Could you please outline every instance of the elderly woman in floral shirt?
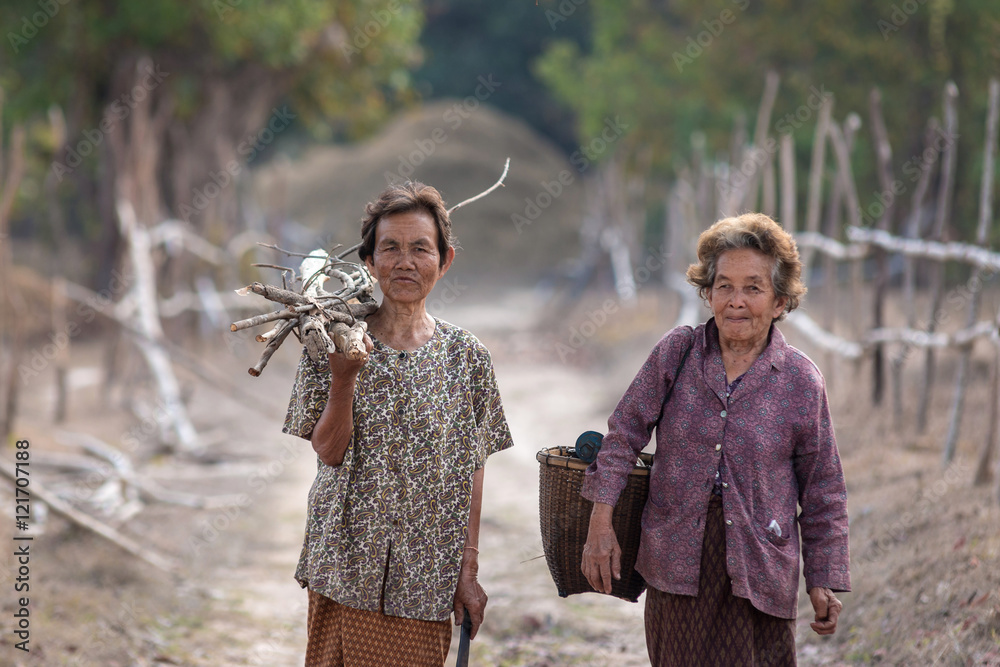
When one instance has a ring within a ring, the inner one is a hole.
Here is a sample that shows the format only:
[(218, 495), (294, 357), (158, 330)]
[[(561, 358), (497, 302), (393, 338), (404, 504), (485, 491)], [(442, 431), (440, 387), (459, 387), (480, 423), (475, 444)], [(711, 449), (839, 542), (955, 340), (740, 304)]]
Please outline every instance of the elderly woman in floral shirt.
[(341, 353), (329, 354), (329, 365), (318, 366), (303, 352), (283, 431), (309, 439), (318, 456), (318, 472), (310, 492), (305, 540), (295, 577), (309, 591), (307, 666), (443, 666), (451, 640), (450, 614), (459, 625), (468, 613), (474, 637), (483, 619), (487, 596), (477, 581), (479, 524), (486, 457), (512, 445), (488, 351), (471, 333), (427, 314), (424, 304), (435, 283), (449, 270), (455, 254), (449, 216), (437, 189), (418, 183), (390, 186), (365, 211), (359, 255), (379, 283), (384, 297), (379, 309), (368, 317), (367, 358), (355, 363)]
[(656, 427), (656, 448), (636, 567), (648, 583), (645, 613), (647, 648), (653, 665), (794, 665), (800, 546), (806, 585), (816, 616), (811, 628), (821, 635), (834, 633), (842, 606), (833, 591), (850, 591), (846, 489), (821, 372), (803, 353), (787, 344), (774, 322), (796, 307), (805, 290), (800, 280), (801, 267), (793, 238), (765, 214), (748, 214), (718, 221), (699, 237), (698, 264), (690, 266), (688, 275), (715, 315), (701, 326), (671, 329), (658, 343), (614, 411), (597, 461), (588, 469), (582, 495), (595, 502), (581, 568), (594, 589), (611, 593), (611, 577), (620, 577), (620, 550), (611, 523), (612, 509), (635, 462)]

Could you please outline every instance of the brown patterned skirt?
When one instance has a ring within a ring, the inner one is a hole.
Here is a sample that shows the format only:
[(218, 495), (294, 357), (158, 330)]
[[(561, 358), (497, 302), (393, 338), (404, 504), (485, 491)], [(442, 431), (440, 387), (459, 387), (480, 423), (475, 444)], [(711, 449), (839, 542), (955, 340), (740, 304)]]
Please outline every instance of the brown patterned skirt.
[(426, 621), (385, 615), (381, 613), (355, 609), (340, 604), (309, 589), (308, 596), (307, 646), (305, 667), (443, 667), (449, 651), (452, 635), (451, 621)]
[(721, 497), (713, 495), (709, 505), (701, 560), (698, 596), (672, 595), (647, 586), (644, 620), (648, 654), (653, 667), (702, 667), (714, 665), (732, 667), (792, 667), (796, 666), (795, 649), (795, 621), (772, 616), (755, 609), (749, 600), (733, 596), (731, 589), (732, 583), (726, 568), (726, 548)]

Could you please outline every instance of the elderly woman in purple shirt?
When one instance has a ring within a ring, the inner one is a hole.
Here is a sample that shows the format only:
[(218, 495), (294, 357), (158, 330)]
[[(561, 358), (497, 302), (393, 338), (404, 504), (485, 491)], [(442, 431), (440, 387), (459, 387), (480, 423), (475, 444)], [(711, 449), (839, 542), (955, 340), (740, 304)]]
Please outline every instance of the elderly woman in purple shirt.
[(787, 343), (774, 323), (796, 307), (806, 290), (800, 279), (801, 265), (793, 238), (765, 214), (748, 214), (718, 221), (698, 238), (698, 261), (686, 274), (715, 315), (697, 328), (676, 327), (657, 344), (614, 411), (598, 459), (588, 470), (582, 494), (594, 503), (581, 570), (596, 590), (611, 593), (611, 577), (620, 578), (620, 550), (611, 522), (612, 510), (639, 453), (656, 427), (656, 448), (636, 567), (647, 583), (644, 629), (652, 665), (794, 665), (800, 552), (807, 590), (816, 615), (811, 628), (820, 635), (834, 634), (842, 605), (833, 592), (850, 590), (846, 489), (822, 375), (807, 356)]

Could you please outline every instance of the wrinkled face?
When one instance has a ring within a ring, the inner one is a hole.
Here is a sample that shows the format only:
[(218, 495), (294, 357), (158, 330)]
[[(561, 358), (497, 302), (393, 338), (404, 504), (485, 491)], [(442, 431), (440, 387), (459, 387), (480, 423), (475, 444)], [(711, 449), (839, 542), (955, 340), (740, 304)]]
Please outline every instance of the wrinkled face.
[(400, 304), (420, 303), (428, 296), (435, 284), (449, 269), (454, 256), (454, 248), (449, 248), (443, 264), (437, 247), (438, 231), (431, 213), (421, 210), (391, 214), (382, 217), (377, 224), (374, 252), (366, 261), (369, 270), (379, 282), (386, 300)]
[(774, 260), (758, 250), (752, 249), (740, 249), (723, 252), (717, 260), (715, 280), (708, 294), (708, 300), (721, 336), (726, 342), (754, 343), (766, 338), (773, 319), (777, 318), (784, 309), (787, 299), (776, 297), (772, 283), (771, 274)]

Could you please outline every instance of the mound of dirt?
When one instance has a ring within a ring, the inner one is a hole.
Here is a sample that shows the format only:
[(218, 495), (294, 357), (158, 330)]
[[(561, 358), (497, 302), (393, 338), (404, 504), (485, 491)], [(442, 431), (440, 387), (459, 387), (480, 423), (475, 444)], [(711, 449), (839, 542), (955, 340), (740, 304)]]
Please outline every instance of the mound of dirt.
[(453, 223), (461, 248), (452, 271), (466, 278), (496, 278), (524, 285), (535, 281), (563, 259), (578, 255), (578, 229), (581, 212), (582, 174), (549, 141), (518, 120), (470, 98), (463, 100), (439, 101), (401, 115), (376, 136), (357, 145), (313, 147), (300, 160), (275, 162), (255, 175), (254, 190), (262, 208), (272, 217), (294, 220), (316, 230), (332, 242), (349, 243), (356, 239), (364, 206), (390, 182), (412, 179), (436, 186), (451, 206), (480, 192), (496, 181), (508, 156), (512, 164), (503, 188), (455, 213)]

